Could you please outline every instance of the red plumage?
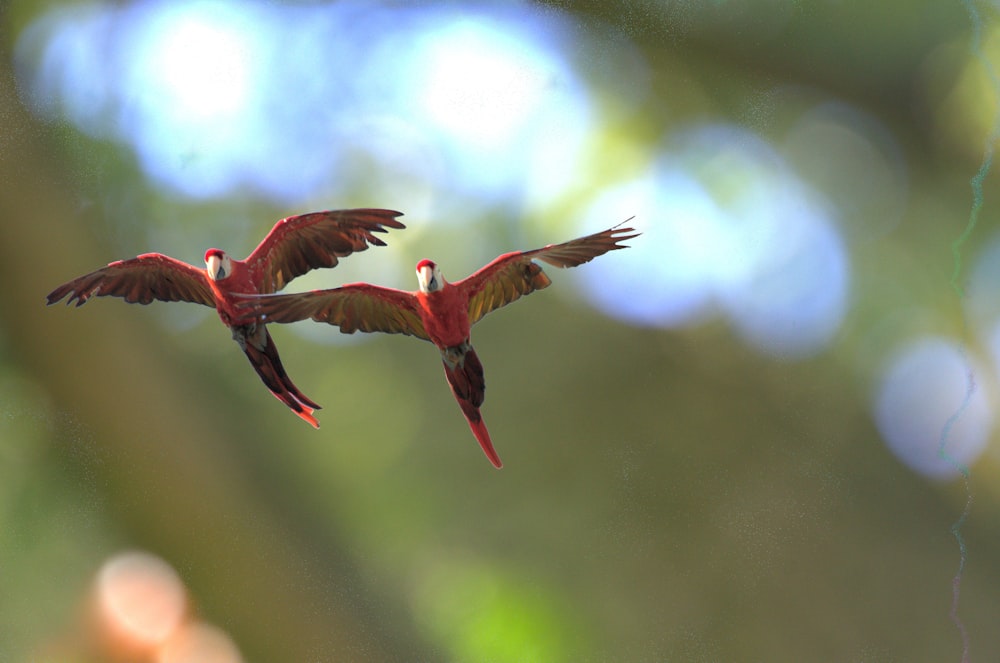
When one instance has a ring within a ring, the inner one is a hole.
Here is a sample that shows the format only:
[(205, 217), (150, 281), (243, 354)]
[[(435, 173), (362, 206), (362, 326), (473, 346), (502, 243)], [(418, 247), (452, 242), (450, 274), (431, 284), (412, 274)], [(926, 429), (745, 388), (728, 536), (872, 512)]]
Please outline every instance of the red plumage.
[(148, 304), (153, 301), (187, 301), (215, 308), (267, 388), (296, 414), (315, 427), (320, 426), (312, 413), (321, 407), (303, 395), (287, 375), (265, 322), (258, 313), (237, 307), (240, 295), (269, 294), (281, 289), (291, 280), (313, 269), (336, 266), (340, 258), (366, 249), (369, 245), (383, 246), (384, 242), (372, 233), (385, 233), (387, 228), (403, 229), (404, 225), (396, 219), (402, 213), (380, 209), (351, 209), (320, 212), (288, 217), (279, 221), (245, 260), (232, 259), (219, 249), (209, 249), (205, 254), (206, 269), (202, 269), (159, 253), (148, 253), (129, 260), (118, 261), (56, 287), (46, 298), (49, 305), (67, 297), (67, 303), (85, 304), (91, 296), (117, 296), (130, 303)]
[(422, 260), (416, 265), (420, 290), (409, 292), (363, 283), (348, 284), (338, 288), (301, 293), (245, 298), (239, 307), (263, 316), (267, 322), (285, 323), (308, 319), (339, 326), (343, 333), (366, 332), (400, 333), (430, 341), (438, 347), (451, 390), (482, 449), (497, 469), (502, 466), (479, 410), (484, 400), (485, 385), (482, 366), (471, 344), (471, 327), (487, 314), (552, 283), (535, 259), (563, 268), (577, 266), (612, 250), (627, 248), (619, 242), (639, 236), (632, 228), (613, 228), (567, 242), (529, 251), (503, 254), (468, 277), (455, 283), (448, 283), (431, 260)]

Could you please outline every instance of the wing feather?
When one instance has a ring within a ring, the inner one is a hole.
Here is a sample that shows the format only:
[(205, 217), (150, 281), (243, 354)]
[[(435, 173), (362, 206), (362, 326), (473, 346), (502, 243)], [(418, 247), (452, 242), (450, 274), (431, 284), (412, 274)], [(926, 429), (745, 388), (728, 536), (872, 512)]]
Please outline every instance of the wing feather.
[(469, 293), (469, 312), (470, 324), (474, 324), (487, 314), (515, 301), (521, 297), (549, 286), (552, 282), (535, 260), (540, 260), (557, 267), (565, 268), (578, 266), (612, 250), (627, 248), (619, 242), (639, 236), (633, 228), (622, 228), (618, 225), (607, 230), (559, 244), (549, 245), (535, 250), (508, 253), (500, 256), (470, 276), (455, 284), (467, 289)]
[(318, 212), (288, 217), (279, 221), (246, 260), (263, 293), (277, 292), (293, 279), (313, 269), (335, 267), (340, 258), (364, 250), (370, 246), (384, 246), (385, 242), (372, 233), (386, 233), (388, 228), (401, 229), (405, 227), (396, 217), (401, 216), (400, 212), (384, 209), (361, 208)]
[(186, 301), (215, 307), (215, 299), (203, 270), (186, 263), (158, 253), (148, 253), (129, 260), (112, 262), (105, 267), (67, 282), (54, 289), (47, 297), (48, 304), (53, 304), (68, 296), (67, 304), (83, 305), (91, 296), (111, 296), (120, 297), (130, 303), (148, 304), (154, 300), (167, 301)]
[(249, 296), (239, 304), (240, 308), (252, 308), (256, 313), (263, 314), (267, 322), (287, 323), (308, 319), (338, 326), (343, 333), (351, 334), (357, 331), (368, 332), (396, 333), (414, 336), (426, 340), (430, 340), (418, 312), (416, 298), (412, 293), (363, 283), (355, 283), (332, 289), (311, 291), (302, 293)]

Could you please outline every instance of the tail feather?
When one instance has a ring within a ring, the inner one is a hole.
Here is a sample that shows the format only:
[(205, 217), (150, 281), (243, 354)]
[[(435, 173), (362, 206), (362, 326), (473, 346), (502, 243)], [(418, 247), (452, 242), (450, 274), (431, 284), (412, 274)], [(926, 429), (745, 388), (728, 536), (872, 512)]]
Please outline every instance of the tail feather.
[(314, 409), (299, 402), (293, 398), (289, 398), (288, 394), (281, 394), (272, 390), (271, 394), (281, 402), (291, 409), (294, 413), (315, 428), (319, 430), (320, 426), (318, 419), (313, 415)]
[(240, 344), (254, 369), (262, 381), (272, 394), (296, 414), (315, 428), (319, 429), (319, 423), (312, 413), (321, 407), (304, 396), (291, 381), (283, 367), (275, 345), (265, 327), (258, 327), (258, 331), (251, 337), (246, 337)]
[(447, 379), (453, 394), (460, 407), (473, 433), (490, 462), (498, 469), (502, 467), (502, 463), (493, 445), (487, 428), (479, 410), (485, 398), (485, 383), (482, 365), (474, 349), (466, 343), (455, 348), (449, 348), (441, 353)]
[(300, 403), (314, 410), (322, 407), (305, 396), (296, 386), (291, 380), (284, 369), (272, 338), (264, 326), (264, 333), (266, 340), (265, 353), (276, 374), (285, 390), (295, 398)]
[(447, 349), (442, 352), (442, 357), (448, 382), (456, 399), (467, 402), (477, 410), (485, 400), (485, 383), (483, 367), (474, 349), (466, 342), (462, 345)]
[(497, 469), (501, 469), (503, 465), (493, 445), (485, 423), (479, 415), (476, 419), (470, 418), (466, 413), (466, 418), (473, 433), (480, 445), (482, 449), (490, 461)]

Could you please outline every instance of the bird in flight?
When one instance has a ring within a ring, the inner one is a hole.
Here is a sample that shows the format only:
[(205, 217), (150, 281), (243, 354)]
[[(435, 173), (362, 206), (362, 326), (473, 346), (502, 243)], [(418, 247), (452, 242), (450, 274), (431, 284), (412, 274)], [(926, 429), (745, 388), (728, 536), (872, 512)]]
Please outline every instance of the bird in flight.
[(147, 253), (128, 260), (112, 262), (105, 267), (60, 285), (46, 297), (50, 305), (68, 296), (67, 302), (81, 306), (93, 296), (116, 296), (130, 303), (148, 304), (154, 300), (191, 302), (215, 308), (259, 376), (271, 393), (300, 417), (318, 429), (319, 424), (313, 413), (320, 406), (302, 394), (287, 375), (265, 323), (255, 311), (237, 308), (237, 294), (267, 294), (279, 291), (291, 280), (313, 269), (335, 267), (341, 258), (373, 246), (385, 246), (384, 242), (373, 234), (406, 227), (395, 218), (403, 214), (392, 210), (361, 208), (310, 213), (281, 219), (246, 259), (238, 260), (219, 249), (211, 248), (204, 254), (205, 269), (158, 253)]
[(422, 260), (415, 266), (419, 290), (410, 292), (364, 283), (355, 283), (332, 289), (246, 298), (239, 306), (253, 310), (268, 322), (289, 323), (309, 318), (337, 326), (343, 333), (366, 332), (400, 333), (429, 341), (439, 348), (448, 383), (473, 433), (489, 460), (497, 468), (503, 467), (480, 412), (485, 390), (483, 367), (471, 343), (471, 327), (486, 315), (526, 295), (549, 286), (551, 282), (535, 259), (562, 268), (578, 266), (612, 250), (628, 248), (618, 243), (640, 235), (632, 228), (619, 226), (566, 242), (537, 249), (503, 254), (465, 279), (452, 283), (445, 280), (438, 265), (430, 260)]

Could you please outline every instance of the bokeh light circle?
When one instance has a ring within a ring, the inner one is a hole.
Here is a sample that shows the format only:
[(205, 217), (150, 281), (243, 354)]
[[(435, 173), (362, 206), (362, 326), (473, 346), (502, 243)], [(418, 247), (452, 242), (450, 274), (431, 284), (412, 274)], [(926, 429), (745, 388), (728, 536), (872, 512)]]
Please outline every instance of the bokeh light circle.
[(124, 648), (152, 648), (164, 642), (183, 620), (187, 606), (186, 593), (183, 583), (172, 567), (160, 558), (146, 552), (125, 552), (108, 559), (98, 573), (96, 592), (100, 618), (112, 638), (121, 640)]
[(603, 224), (635, 214), (635, 226), (645, 234), (630, 242), (627, 268), (607, 260), (594, 262), (581, 277), (595, 306), (632, 323), (672, 327), (701, 321), (713, 313), (727, 317), (738, 335), (750, 346), (773, 357), (790, 358), (810, 356), (828, 347), (840, 328), (850, 300), (850, 262), (832, 208), (820, 194), (801, 181), (769, 143), (744, 129), (726, 125), (698, 125), (679, 132), (665, 144), (662, 155), (644, 174), (597, 197), (585, 216), (587, 233)]
[(228, 634), (215, 626), (202, 622), (197, 621), (183, 624), (164, 644), (157, 653), (156, 663), (241, 663), (243, 659), (238, 648)]
[(962, 348), (952, 341), (937, 337), (925, 337), (902, 348), (890, 359), (874, 397), (873, 408), (876, 425), (889, 449), (905, 464), (922, 475), (936, 479), (947, 479), (955, 477), (976, 460), (985, 448), (992, 425), (993, 417), (983, 381), (975, 378), (983, 373), (977, 362)]

